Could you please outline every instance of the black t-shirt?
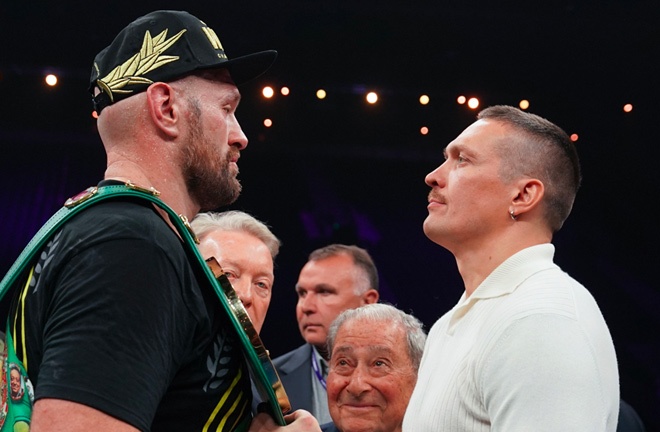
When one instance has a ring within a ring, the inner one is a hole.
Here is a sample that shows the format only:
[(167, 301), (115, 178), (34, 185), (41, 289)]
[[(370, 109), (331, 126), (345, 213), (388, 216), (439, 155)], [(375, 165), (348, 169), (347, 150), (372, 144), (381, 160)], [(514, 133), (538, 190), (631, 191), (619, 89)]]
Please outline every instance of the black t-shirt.
[(77, 215), (62, 228), (44, 248), (34, 268), (34, 276), (25, 301), (26, 368), (35, 388), (35, 398), (55, 398), (73, 401), (93, 407), (144, 430), (163, 431), (197, 431), (208, 425), (208, 430), (231, 430), (250, 413), (251, 390), (248, 372), (240, 351), (240, 344), (215, 294), (198, 267), (191, 266), (182, 242), (148, 202), (124, 198), (109, 200), (95, 205)]

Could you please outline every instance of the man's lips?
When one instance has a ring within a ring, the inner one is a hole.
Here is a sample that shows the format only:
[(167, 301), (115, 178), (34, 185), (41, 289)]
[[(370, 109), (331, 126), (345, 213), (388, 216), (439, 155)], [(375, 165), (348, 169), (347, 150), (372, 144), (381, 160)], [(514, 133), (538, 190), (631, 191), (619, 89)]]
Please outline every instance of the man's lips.
[(341, 408), (349, 410), (360, 411), (366, 411), (379, 408), (378, 407), (378, 406), (379, 405), (366, 403), (348, 402), (349, 403), (345, 403), (341, 404)]
[(440, 202), (434, 201), (430, 201), (428, 205), (427, 206), (428, 209), (439, 207), (445, 205), (445, 204)]
[(236, 152), (235, 153), (231, 153), (228, 155), (229, 161), (230, 162), (237, 163), (240, 157), (240, 153)]
[(310, 328), (319, 328), (323, 326), (321, 324), (311, 323), (305, 323), (307, 324), (303, 324), (303, 330), (306, 330)]

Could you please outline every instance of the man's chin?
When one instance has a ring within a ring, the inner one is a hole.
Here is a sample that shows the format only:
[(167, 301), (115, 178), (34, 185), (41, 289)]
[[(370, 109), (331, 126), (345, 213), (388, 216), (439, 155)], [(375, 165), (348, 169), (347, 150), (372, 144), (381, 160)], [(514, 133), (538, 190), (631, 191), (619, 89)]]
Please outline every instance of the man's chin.
[(367, 432), (368, 431), (379, 430), (377, 426), (381, 426), (379, 421), (369, 415), (364, 415), (360, 416), (353, 414), (349, 415), (344, 415), (340, 422), (341, 430), (350, 431), (355, 431), (359, 432), (363, 431)]
[(326, 342), (325, 334), (319, 330), (313, 329), (315, 330), (306, 329), (303, 333), (303, 337), (307, 343), (317, 346), (324, 346)]
[(201, 212), (217, 210), (233, 203), (237, 200), (240, 195), (241, 189), (240, 183), (236, 182), (237, 183), (230, 188), (225, 188), (222, 194), (216, 193), (209, 193), (204, 196), (200, 197), (199, 202)]

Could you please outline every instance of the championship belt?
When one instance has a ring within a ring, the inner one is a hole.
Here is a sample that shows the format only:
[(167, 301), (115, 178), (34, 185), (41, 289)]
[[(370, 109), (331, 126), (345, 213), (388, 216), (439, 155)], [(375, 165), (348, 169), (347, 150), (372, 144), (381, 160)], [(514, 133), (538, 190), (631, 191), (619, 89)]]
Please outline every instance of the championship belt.
[[(249, 358), (248, 365), (256, 387), (262, 400), (269, 402), (270, 414), (277, 419), (281, 419), (280, 425), (284, 425), (283, 414), (291, 410), (291, 406), (282, 383), (269, 355), (252, 323), (250, 318), (242, 302), (238, 297), (228, 278), (215, 258), (211, 256), (206, 261), (215, 278), (220, 285), (226, 297), (233, 316), (237, 318), (253, 350), (245, 350), (245, 354)], [(276, 406), (271, 402), (278, 402)], [(244, 340), (242, 346), (246, 345)]]

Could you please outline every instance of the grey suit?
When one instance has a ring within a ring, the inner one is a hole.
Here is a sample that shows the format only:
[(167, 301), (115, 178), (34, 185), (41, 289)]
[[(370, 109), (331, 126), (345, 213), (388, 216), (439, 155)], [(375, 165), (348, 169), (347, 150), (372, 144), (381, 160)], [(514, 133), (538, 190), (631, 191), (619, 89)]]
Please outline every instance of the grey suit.
[(303, 409), (312, 412), (313, 408), (313, 394), (311, 377), (312, 365), (311, 361), (312, 345), (305, 344), (300, 347), (281, 356), (274, 359), (273, 363), (279, 375), (292, 407), (292, 411), (298, 409)]

